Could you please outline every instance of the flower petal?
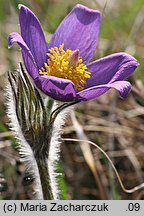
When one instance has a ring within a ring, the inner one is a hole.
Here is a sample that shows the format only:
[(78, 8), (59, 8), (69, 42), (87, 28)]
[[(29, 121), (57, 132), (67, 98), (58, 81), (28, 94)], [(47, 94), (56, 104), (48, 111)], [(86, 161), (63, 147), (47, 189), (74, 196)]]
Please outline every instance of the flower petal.
[(110, 88), (114, 88), (119, 91), (120, 96), (122, 97), (126, 97), (131, 89), (131, 84), (129, 82), (125, 81), (117, 81), (115, 82), (103, 85), (96, 86), (83, 90), (78, 93), (77, 94), (76, 100), (77, 98), (77, 100), (86, 101), (94, 99), (108, 91)]
[(52, 38), (49, 45), (49, 48), (56, 46), (59, 47), (63, 42), (66, 48), (64, 49), (69, 48), (73, 50), (79, 49), (80, 53), (80, 56), (82, 56), (84, 60), (84, 61), (89, 62), (93, 55), (96, 48), (99, 33), (100, 21), (100, 14), (98, 11), (90, 9), (86, 7), (79, 4), (78, 4), (65, 18), (61, 23)]
[(56, 100), (68, 102), (68, 101), (72, 101), (75, 100), (76, 94), (75, 92), (73, 83), (70, 80), (58, 78), (53, 76), (38, 76), (34, 81), (36, 86), (44, 93), (52, 98)]
[(132, 74), (138, 65), (138, 63), (136, 59), (130, 55), (126, 53), (120, 52), (122, 53), (116, 53), (97, 60), (93, 62), (88, 65), (88, 69), (92, 72), (91, 76), (88, 80), (87, 78), (87, 83), (85, 86), (85, 88), (87, 88), (98, 85), (105, 84), (107, 83), (125, 79)]
[(13, 44), (14, 43), (18, 43), (18, 44), (22, 49), (22, 53), (24, 61), (26, 68), (30, 75), (33, 79), (37, 77), (39, 74), (38, 75), (38, 70), (35, 62), (31, 52), (24, 41), (20, 34), (16, 33), (18, 32), (14, 32), (10, 34), (8, 40), (8, 44), (9, 48), (11, 48)]
[(38, 67), (38, 69), (41, 69), (46, 61), (47, 57), (46, 54), (48, 50), (47, 49), (47, 45), (45, 39), (44, 34), (38, 19), (37, 18), (32, 11), (23, 5), (19, 5), (20, 13), (19, 11), (19, 16), (21, 32), (22, 37), (29, 48), (31, 52), (34, 57), (36, 63)]

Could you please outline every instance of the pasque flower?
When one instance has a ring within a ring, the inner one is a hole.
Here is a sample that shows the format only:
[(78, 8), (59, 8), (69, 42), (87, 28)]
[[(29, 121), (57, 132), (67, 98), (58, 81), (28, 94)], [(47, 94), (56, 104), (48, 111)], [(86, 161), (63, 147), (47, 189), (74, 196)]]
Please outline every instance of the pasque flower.
[(46, 94), (54, 99), (61, 101), (85, 101), (93, 99), (103, 94), (111, 88), (118, 90), (121, 96), (124, 97), (128, 94), (131, 88), (131, 84), (124, 80), (132, 74), (138, 65), (138, 63), (135, 58), (128, 54), (123, 52), (113, 54), (94, 61), (90, 62), (95, 51), (98, 39), (100, 24), (100, 15), (99, 11), (93, 10), (79, 4), (74, 7), (74, 8), (64, 19), (59, 26), (48, 44), (47, 43), (41, 26), (37, 18), (32, 11), (23, 5), (19, 5), (19, 16), (21, 35), (16, 32), (11, 33), (8, 40), (9, 48), (16, 41), (22, 50), (22, 54), (25, 66), (29, 74), (33, 80), (36, 87)]

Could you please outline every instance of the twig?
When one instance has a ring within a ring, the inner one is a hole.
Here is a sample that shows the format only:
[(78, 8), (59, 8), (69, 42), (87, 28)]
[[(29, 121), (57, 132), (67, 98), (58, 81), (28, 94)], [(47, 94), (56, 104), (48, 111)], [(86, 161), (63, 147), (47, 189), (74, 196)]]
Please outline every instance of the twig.
[(108, 160), (112, 167), (115, 173), (121, 187), (124, 192), (129, 193), (133, 193), (139, 190), (144, 188), (144, 183), (141, 184), (130, 189), (126, 189), (122, 182), (122, 181), (119, 175), (117, 170), (114, 165), (112, 161), (106, 153), (106, 152), (101, 149), (98, 145), (91, 141), (86, 140), (82, 140), (69, 138), (64, 138), (61, 140), (66, 141), (81, 142), (87, 142), (99, 149), (99, 151), (101, 151)]

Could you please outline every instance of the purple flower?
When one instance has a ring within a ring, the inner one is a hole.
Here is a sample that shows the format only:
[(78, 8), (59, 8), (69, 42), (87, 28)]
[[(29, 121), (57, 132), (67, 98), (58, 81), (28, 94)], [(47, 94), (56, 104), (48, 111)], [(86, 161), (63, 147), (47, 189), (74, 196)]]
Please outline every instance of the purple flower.
[(131, 88), (131, 84), (124, 80), (132, 74), (138, 65), (138, 63), (135, 58), (128, 54), (123, 52), (110, 55), (89, 63), (95, 51), (98, 39), (100, 23), (100, 15), (99, 11), (93, 10), (79, 4), (74, 7), (74, 8), (64, 19), (59, 26), (53, 36), (49, 44), (47, 44), (44, 35), (42, 28), (37, 18), (32, 11), (23, 5), (19, 5), (19, 16), (21, 35), (16, 32), (11, 33), (8, 40), (9, 48), (16, 41), (22, 50), (22, 54), (26, 69), (33, 80), (37, 88), (39, 88), (42, 92), (56, 100), (63, 101), (85, 101), (93, 99), (107, 92), (110, 88), (114, 88), (119, 91), (121, 97), (126, 97)]

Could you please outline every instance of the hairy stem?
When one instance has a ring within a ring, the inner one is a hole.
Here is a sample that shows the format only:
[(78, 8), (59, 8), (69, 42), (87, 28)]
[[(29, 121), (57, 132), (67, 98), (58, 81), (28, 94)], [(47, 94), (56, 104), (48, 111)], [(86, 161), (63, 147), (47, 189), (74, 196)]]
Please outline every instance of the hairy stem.
[(44, 200), (50, 200), (54, 199), (53, 196), (52, 189), (50, 183), (49, 171), (48, 170), (47, 159), (45, 158), (42, 159), (36, 158), (36, 160), (39, 172), (41, 184), (42, 187), (43, 197)]
[(54, 199), (53, 192), (53, 188), (51, 187), (50, 176), (51, 173), (49, 173), (47, 160), (49, 157), (49, 147), (52, 136), (52, 133), (54, 125), (55, 120), (58, 114), (66, 108), (77, 103), (79, 102), (73, 102), (68, 104), (66, 103), (63, 104), (57, 108), (51, 113), (49, 118), (49, 122), (47, 126), (47, 129), (48, 133), (46, 137), (47, 142), (43, 142), (43, 144), (38, 146), (40, 147), (34, 149), (35, 155), (35, 157), (37, 164), (38, 167), (41, 184), (42, 187), (43, 197), (46, 200), (50, 200)]
[[(37, 151), (35, 151), (35, 157), (37, 164), (37, 165), (39, 172), (40, 180), (42, 189), (43, 197), (44, 200), (52, 200), (54, 199), (53, 192), (53, 188), (51, 187), (50, 176), (49, 170), (48, 167), (49, 148), (49, 146), (52, 134), (53, 127), (53, 123), (52, 125), (51, 123), (48, 128), (49, 133), (47, 138), (47, 142), (43, 143)], [(51, 125), (51, 128), (50, 126)]]

